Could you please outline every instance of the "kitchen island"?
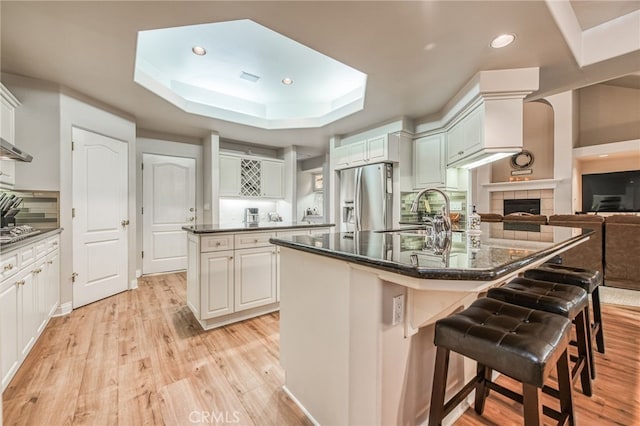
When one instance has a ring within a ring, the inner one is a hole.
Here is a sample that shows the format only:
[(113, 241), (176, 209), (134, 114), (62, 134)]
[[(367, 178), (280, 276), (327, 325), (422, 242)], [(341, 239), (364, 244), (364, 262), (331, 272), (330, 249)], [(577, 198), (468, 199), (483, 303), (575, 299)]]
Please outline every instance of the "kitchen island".
[[(536, 266), (557, 254), (587, 240), (591, 232), (573, 228), (539, 226), (519, 228), (518, 224), (482, 223), (482, 233), (453, 232), (447, 244), (434, 247), (432, 237), (414, 230), (407, 231), (343, 233), (270, 239), (272, 243), (281, 247), (280, 260), (281, 291), (280, 308), (280, 360), (285, 372), (285, 390), (316, 423), (329, 425), (346, 424), (354, 425), (419, 424), (427, 420), (435, 357), (433, 341), (434, 322), (468, 306), (491, 287), (499, 285), (526, 269)], [(451, 354), (448, 389), (454, 393), (475, 374), (475, 363), (455, 354)], [(463, 403), (449, 415), (446, 422), (451, 422), (465, 410), (469, 403)]]
[(334, 224), (315, 224), (304, 222), (262, 222), (254, 225), (240, 223), (187, 226), (182, 228), (187, 231), (188, 256), (187, 267), (187, 304), (204, 330), (210, 329), (278, 310), (279, 306), (279, 248), (269, 243), (270, 238), (297, 235), (308, 236), (330, 232)]

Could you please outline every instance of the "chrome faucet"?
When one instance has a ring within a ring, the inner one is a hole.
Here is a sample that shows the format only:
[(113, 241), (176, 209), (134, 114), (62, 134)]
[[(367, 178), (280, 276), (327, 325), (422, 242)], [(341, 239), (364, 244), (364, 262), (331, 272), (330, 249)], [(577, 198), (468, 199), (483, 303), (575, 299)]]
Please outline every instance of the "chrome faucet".
[(450, 200), (448, 195), (444, 191), (434, 188), (427, 188), (420, 191), (415, 198), (411, 207), (411, 212), (415, 213), (417, 210), (419, 201), (422, 196), (431, 192), (439, 193), (444, 199), (445, 203), (442, 209), (442, 213), (435, 216), (434, 218), (424, 217), (423, 220), (430, 223), (433, 227), (435, 232), (439, 234), (440, 232), (450, 233), (452, 228), (450, 216)]

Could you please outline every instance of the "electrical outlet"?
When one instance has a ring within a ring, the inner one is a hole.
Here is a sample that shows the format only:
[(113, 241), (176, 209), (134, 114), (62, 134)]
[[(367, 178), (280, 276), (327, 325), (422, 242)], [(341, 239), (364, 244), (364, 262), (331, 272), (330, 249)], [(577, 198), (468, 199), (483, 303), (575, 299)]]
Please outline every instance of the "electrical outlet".
[(451, 201), (450, 204), (450, 210), (453, 211), (458, 211), (462, 210), (462, 201)]
[(403, 294), (393, 297), (392, 326), (402, 322), (404, 317), (404, 301), (405, 297)]

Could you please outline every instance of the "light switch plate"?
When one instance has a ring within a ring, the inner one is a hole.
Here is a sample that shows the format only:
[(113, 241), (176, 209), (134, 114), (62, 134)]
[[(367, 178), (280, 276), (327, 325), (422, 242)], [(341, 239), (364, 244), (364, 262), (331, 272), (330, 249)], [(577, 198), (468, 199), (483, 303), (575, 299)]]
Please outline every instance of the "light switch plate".
[(451, 201), (450, 204), (450, 210), (454, 211), (458, 211), (462, 210), (462, 201)]

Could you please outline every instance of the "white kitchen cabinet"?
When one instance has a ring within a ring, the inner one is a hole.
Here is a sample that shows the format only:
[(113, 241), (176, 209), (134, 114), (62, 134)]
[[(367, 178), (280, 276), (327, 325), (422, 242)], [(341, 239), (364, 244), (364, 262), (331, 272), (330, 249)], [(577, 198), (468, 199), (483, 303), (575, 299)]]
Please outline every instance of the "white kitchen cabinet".
[(284, 164), (280, 162), (265, 160), (261, 162), (261, 189), (262, 197), (269, 198), (283, 198), (284, 194)]
[(30, 351), (58, 306), (59, 295), (59, 236), (56, 235), (2, 254), (3, 262), (3, 280), (0, 284), (0, 357), (0, 373), (2, 390), (4, 390)]
[(227, 197), (268, 198), (284, 198), (284, 164), (281, 160), (262, 159), (258, 157), (246, 157), (231, 155), (220, 155), (220, 196)]
[(241, 174), (241, 159), (238, 157), (220, 155), (219, 159), (220, 169), (220, 179), (219, 196), (240, 196), (241, 194), (240, 178)]
[(234, 253), (231, 249), (226, 251), (222, 251), (203, 253), (200, 260), (201, 268), (201, 302), (200, 311), (202, 319), (208, 319), (230, 314), (234, 312)]
[(16, 276), (16, 284), (18, 287), (18, 295), (17, 299), (18, 305), (18, 313), (19, 347), (21, 360), (25, 358), (33, 346), (37, 337), (37, 332), (40, 324), (37, 302), (36, 274), (33, 269), (28, 268)]
[(445, 151), (445, 139), (444, 134), (437, 134), (416, 139), (414, 142), (413, 168), (414, 172), (414, 188), (418, 189), (430, 187), (440, 187), (445, 186), (446, 180)]
[(259, 248), (238, 250), (235, 253), (234, 265), (235, 277), (234, 283), (235, 299), (235, 312), (271, 304), (276, 302), (276, 248), (273, 246)]
[(268, 240), (274, 236), (283, 237), (294, 235), (312, 235), (332, 232), (330, 227), (308, 227), (271, 231), (199, 234), (188, 233), (187, 290), (187, 304), (203, 328), (210, 329), (278, 310), (279, 292), (279, 247), (272, 245)]
[[(11, 144), (15, 144), (15, 110), (20, 104), (18, 100), (7, 90), (5, 86), (0, 83), (0, 136)], [(15, 184), (15, 160), (0, 160), (0, 188), (12, 189)]]
[(60, 276), (60, 260), (59, 251), (56, 249), (47, 255), (46, 260), (46, 282), (47, 284), (45, 292), (46, 304), (46, 317), (49, 318), (55, 313), (59, 304)]
[(7, 280), (0, 285), (0, 354), (1, 390), (5, 389), (18, 368), (20, 360), (18, 348), (18, 286), (14, 280)]
[(474, 154), (483, 148), (484, 141), (483, 114), (484, 110), (483, 106), (479, 106), (454, 125), (447, 133), (447, 165), (451, 165), (460, 160)]
[(361, 166), (364, 165), (389, 161), (391, 162), (398, 161), (398, 142), (397, 138), (390, 138), (387, 134), (369, 138), (354, 142), (347, 143), (339, 147), (335, 147), (333, 152), (334, 158), (335, 169), (341, 169)]

